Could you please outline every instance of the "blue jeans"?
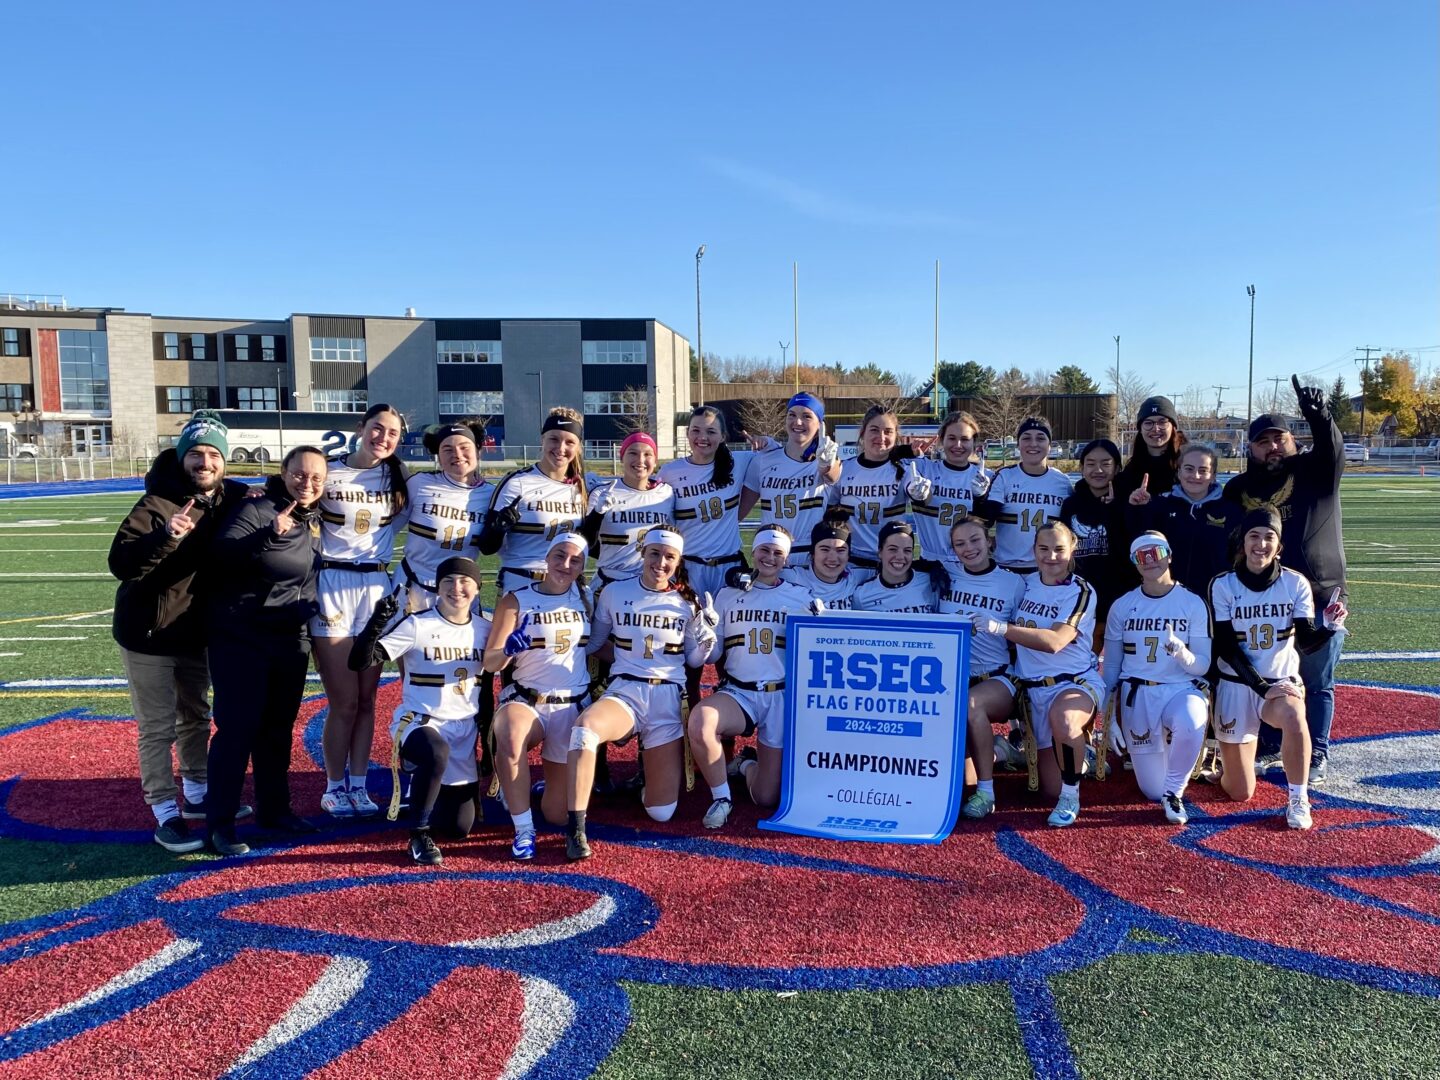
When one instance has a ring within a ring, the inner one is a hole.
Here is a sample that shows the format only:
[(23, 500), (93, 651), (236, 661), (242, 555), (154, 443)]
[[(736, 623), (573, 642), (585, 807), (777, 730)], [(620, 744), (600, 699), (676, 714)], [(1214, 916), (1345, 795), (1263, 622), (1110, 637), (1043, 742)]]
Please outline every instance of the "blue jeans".
[(1300, 675), (1306, 691), (1306, 715), (1312, 746), (1312, 761), (1327, 758), (1334, 711), (1334, 687), (1336, 666), (1342, 652), (1344, 636), (1336, 634), (1316, 652), (1301, 657)]

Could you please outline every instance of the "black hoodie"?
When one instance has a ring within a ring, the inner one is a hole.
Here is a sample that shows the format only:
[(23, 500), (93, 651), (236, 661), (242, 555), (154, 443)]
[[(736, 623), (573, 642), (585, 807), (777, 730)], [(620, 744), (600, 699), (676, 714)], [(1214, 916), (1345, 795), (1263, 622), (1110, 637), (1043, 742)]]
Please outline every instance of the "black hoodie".
[[(212, 582), (214, 565), (210, 558), (210, 542), (229, 508), (242, 499), (247, 486), (235, 480), (225, 480), (213, 497), (196, 492), (173, 447), (158, 454), (145, 478), (145, 493), (122, 523), (114, 539), (108, 557), (109, 570), (121, 582), (116, 594), (111, 630), (118, 644), (129, 651), (155, 655), (199, 657), (206, 645), (203, 593)], [(192, 497), (196, 501), (187, 515), (197, 524), (191, 532), (178, 539), (170, 535), (166, 523)]]
[(212, 545), (213, 558), (225, 571), (214, 587), (209, 631), (213, 639), (238, 639), (255, 648), (285, 651), (297, 645), (309, 651), (308, 621), (318, 610), (316, 587), (320, 560), (321, 536), (318, 506), (292, 510), (293, 527), (283, 535), (274, 531), (274, 520), (294, 501), (278, 475), (268, 478), (263, 497), (243, 500), (221, 527)]

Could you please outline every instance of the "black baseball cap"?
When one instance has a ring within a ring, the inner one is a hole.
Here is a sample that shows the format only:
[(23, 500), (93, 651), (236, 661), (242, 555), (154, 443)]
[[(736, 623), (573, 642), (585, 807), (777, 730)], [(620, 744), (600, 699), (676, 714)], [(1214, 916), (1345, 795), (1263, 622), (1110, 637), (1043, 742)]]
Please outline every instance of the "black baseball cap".
[(1254, 442), (1268, 430), (1289, 431), (1282, 416), (1278, 414), (1262, 414), (1251, 422), (1248, 432), (1248, 440)]

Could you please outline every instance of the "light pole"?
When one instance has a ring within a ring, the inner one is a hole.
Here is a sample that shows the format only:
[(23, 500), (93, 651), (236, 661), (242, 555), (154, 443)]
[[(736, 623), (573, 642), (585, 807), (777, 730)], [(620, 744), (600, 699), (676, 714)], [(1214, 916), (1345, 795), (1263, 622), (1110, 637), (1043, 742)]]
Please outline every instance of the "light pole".
[(1123, 421), (1121, 416), (1122, 402), (1120, 343), (1121, 339), (1120, 335), (1115, 335), (1114, 339), (1116, 350), (1115, 375), (1116, 389), (1115, 414), (1115, 429), (1114, 434), (1118, 443)]
[(1247, 286), (1247, 291), (1250, 301), (1249, 367), (1249, 372), (1247, 384), (1247, 421), (1253, 418), (1253, 368), (1255, 300), (1256, 293), (1255, 286), (1252, 284)]
[[(790, 343), (782, 341), (777, 341), (782, 351), (782, 375), (788, 366), (786, 358), (786, 354), (789, 347)], [(796, 379), (796, 385), (798, 393), (798, 366), (797, 364)]]
[(285, 455), (285, 449), (283, 419), (283, 401), (284, 397), (283, 382), (283, 371), (277, 370), (277, 425), (279, 444), (279, 461), (283, 462)]
[(706, 244), (701, 244), (695, 253), (696, 277), (696, 297), (697, 319), (696, 351), (698, 361), (699, 405), (703, 405), (705, 401), (704, 380), (704, 362), (701, 308), (701, 263), (706, 251)]

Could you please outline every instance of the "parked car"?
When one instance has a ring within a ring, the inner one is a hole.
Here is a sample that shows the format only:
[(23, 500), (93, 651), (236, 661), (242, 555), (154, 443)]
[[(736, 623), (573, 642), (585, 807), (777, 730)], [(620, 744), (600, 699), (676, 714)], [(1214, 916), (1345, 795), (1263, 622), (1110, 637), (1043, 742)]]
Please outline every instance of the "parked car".
[(1368, 463), (1370, 456), (1369, 450), (1364, 445), (1356, 443), (1345, 443), (1343, 448), (1345, 461), (1349, 463)]

